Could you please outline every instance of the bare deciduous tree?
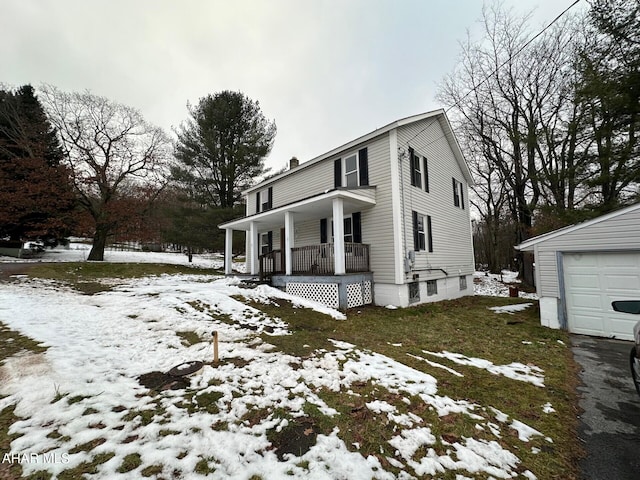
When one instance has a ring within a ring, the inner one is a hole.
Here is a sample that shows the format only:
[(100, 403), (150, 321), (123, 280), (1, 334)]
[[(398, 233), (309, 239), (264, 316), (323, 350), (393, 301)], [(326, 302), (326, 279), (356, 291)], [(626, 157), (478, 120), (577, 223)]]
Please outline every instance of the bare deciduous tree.
[(529, 237), (536, 208), (541, 201), (557, 202), (563, 208), (572, 208), (576, 205), (577, 175), (581, 168), (578, 144), (581, 140), (577, 128), (573, 128), (580, 120), (581, 110), (576, 107), (574, 71), (576, 37), (574, 19), (565, 19), (532, 42), (528, 16), (517, 17), (498, 4), (484, 9), (482, 22), (484, 38), (478, 43), (469, 38), (462, 46), (462, 56), (456, 69), (443, 80), (438, 96), (439, 100), (453, 107), (452, 118), (468, 156), (473, 156), (479, 211), (486, 224), (496, 223), (507, 208), (515, 226), (513, 245)]
[(160, 128), (148, 124), (137, 110), (90, 93), (68, 93), (51, 86), (44, 86), (41, 90), (41, 96), (52, 123), (58, 131), (72, 177), (74, 187), (79, 197), (80, 204), (91, 216), (95, 224), (92, 247), (88, 260), (103, 260), (107, 239), (121, 221), (125, 212), (117, 206), (128, 192), (144, 189), (152, 199), (165, 185), (171, 156), (170, 140)]

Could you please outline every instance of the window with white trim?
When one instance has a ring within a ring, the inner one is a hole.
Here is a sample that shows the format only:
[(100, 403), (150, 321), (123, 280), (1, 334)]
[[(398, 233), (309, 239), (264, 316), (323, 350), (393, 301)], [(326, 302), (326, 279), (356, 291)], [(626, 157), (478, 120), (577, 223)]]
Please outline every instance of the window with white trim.
[(345, 183), (344, 183), (346, 187), (355, 187), (359, 186), (359, 172), (358, 157), (357, 152), (344, 158), (344, 173)]
[(410, 172), (411, 185), (424, 190), (424, 191), (429, 192), (429, 179), (427, 158), (416, 153), (413, 148), (409, 148), (409, 154), (410, 160), (409, 164)]
[(260, 234), (260, 251), (263, 255), (270, 252), (272, 250), (271, 241), (272, 235), (271, 237), (271, 232), (267, 232)]
[(261, 190), (256, 193), (256, 213), (263, 212), (272, 209), (272, 204), (273, 188), (269, 186), (268, 188)]
[[(354, 242), (354, 228), (352, 215), (348, 214), (343, 217), (344, 241), (346, 243), (350, 243)], [(332, 217), (330, 220), (331, 224), (331, 242), (334, 243), (334, 225)]]
[(459, 208), (464, 209), (464, 201), (463, 184), (459, 181), (452, 177), (453, 196), (454, 206)]
[(413, 228), (414, 246), (414, 251), (424, 251), (433, 252), (433, 246), (432, 223), (431, 216), (421, 214), (413, 210), (412, 215)]
[(339, 188), (343, 187), (350, 188), (355, 188), (369, 185), (368, 160), (368, 148), (364, 147), (343, 157), (334, 159), (334, 187)]

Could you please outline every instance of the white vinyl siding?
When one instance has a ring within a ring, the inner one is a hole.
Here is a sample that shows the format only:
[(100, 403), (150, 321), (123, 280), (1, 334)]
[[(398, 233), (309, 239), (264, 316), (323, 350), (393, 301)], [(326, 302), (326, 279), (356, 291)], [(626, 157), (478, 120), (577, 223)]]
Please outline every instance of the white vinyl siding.
[[(420, 279), (440, 278), (446, 276), (440, 269), (444, 270), (451, 276), (465, 275), (474, 273), (474, 264), (469, 209), (455, 208), (452, 198), (452, 178), (461, 179), (464, 193), (464, 199), (468, 197), (465, 176), (453, 153), (450, 145), (438, 120), (431, 118), (398, 128), (398, 149), (405, 154), (402, 165), (401, 187), (404, 193), (401, 197), (404, 213), (404, 252), (413, 251), (412, 211), (431, 216), (433, 252), (423, 251), (416, 252), (413, 270), (420, 274)], [(429, 178), (429, 192), (411, 186), (411, 177), (409, 165), (409, 147), (413, 148), (417, 153), (428, 158)], [(410, 275), (405, 278), (409, 281)]]
[(541, 242), (534, 246), (536, 269), (536, 280), (540, 296), (560, 298), (558, 252), (598, 252), (640, 251), (640, 208), (619, 215), (572, 231)]
[[(302, 169), (275, 182), (271, 186), (273, 187), (272, 208), (276, 208), (293, 202), (298, 201), (334, 188), (333, 165), (333, 161), (324, 161), (315, 164), (305, 169)], [(247, 214), (251, 215), (256, 213), (256, 193), (255, 191), (248, 194)], [(265, 191), (266, 187), (260, 190)]]
[(394, 241), (392, 192), (390, 176), (391, 165), (397, 165), (397, 159), (392, 159), (390, 164), (389, 151), (389, 134), (384, 134), (368, 144), (368, 157), (369, 185), (376, 185), (376, 203), (375, 207), (361, 211), (362, 243), (370, 244), (370, 267), (374, 274), (375, 282), (395, 283)]

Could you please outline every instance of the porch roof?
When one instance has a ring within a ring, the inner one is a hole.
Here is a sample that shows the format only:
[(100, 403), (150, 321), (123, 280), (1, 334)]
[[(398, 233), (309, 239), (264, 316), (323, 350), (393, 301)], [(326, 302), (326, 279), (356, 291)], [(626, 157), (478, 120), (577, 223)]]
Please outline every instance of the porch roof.
[(296, 222), (331, 217), (333, 213), (333, 200), (339, 198), (343, 199), (344, 214), (349, 214), (376, 205), (375, 194), (375, 187), (371, 187), (346, 188), (336, 188), (286, 205), (218, 225), (219, 229), (228, 229), (249, 231), (251, 223), (255, 223), (261, 230), (281, 228), (284, 224), (286, 211), (294, 213)]

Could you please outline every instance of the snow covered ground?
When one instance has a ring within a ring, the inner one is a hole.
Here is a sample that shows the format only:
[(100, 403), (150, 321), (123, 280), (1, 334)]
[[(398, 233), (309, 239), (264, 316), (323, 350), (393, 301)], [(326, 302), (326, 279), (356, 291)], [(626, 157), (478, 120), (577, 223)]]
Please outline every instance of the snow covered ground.
[[(517, 272), (512, 272), (504, 270), (501, 275), (482, 272), (475, 272), (474, 277), (474, 291), (476, 295), (507, 297), (509, 296), (509, 285), (513, 285), (517, 286), (520, 282), (517, 278)], [(538, 299), (538, 294), (519, 291), (519, 297), (527, 299)]]
[[(388, 479), (441, 474), (447, 470), (465, 470), (456, 480), (475, 478), (536, 478), (531, 471), (520, 472), (517, 451), (509, 451), (498, 442), (506, 430), (515, 430), (524, 450), (533, 437), (550, 438), (490, 405), (478, 405), (439, 394), (437, 378), (385, 356), (334, 340), (335, 351), (313, 351), (304, 359), (280, 353), (256, 334), (289, 335), (288, 324), (247, 305), (241, 297), (264, 303), (286, 298), (301, 307), (315, 308), (341, 322), (345, 317), (339, 312), (294, 298), (267, 286), (245, 290), (237, 279), (198, 275), (169, 275), (130, 280), (107, 292), (87, 296), (49, 281), (20, 277), (17, 282), (0, 284), (0, 321), (9, 328), (42, 343), (48, 350), (39, 354), (23, 351), (0, 364), (0, 410), (12, 404), (19, 419), (9, 431), (21, 435), (11, 443), (11, 454), (30, 455), (22, 464), (25, 475), (44, 469), (54, 475), (89, 461), (98, 454), (114, 454), (91, 478), (142, 478), (144, 470), (155, 466), (160, 477), (201, 478), (202, 471), (215, 479), (247, 479), (256, 474), (269, 479)], [(279, 457), (270, 444), (266, 432), (286, 428), (288, 421), (272, 413), (249, 422), (248, 417), (257, 410), (286, 410), (291, 419), (304, 416), (305, 405), (313, 405), (328, 416), (339, 414), (318, 396), (319, 388), (346, 392), (363, 381), (382, 386), (410, 405), (417, 398), (439, 415), (464, 415), (476, 422), (476, 429), (494, 436), (494, 440), (464, 438), (450, 443), (439, 437), (416, 415), (400, 413), (397, 407), (381, 400), (367, 403), (367, 408), (396, 424), (397, 435), (389, 441), (396, 454), (385, 459), (403, 472), (397, 476), (385, 469), (377, 457), (361, 455), (354, 447), (345, 445), (338, 430), (318, 435), (315, 444), (305, 454)], [(212, 361), (212, 333), (218, 331), (220, 366), (207, 365), (190, 378), (190, 388), (151, 393), (136, 380), (140, 375), (154, 371), (165, 371), (186, 361)], [(516, 364), (500, 366), (481, 359), (464, 357), (454, 353), (423, 352), (431, 357), (444, 357), (464, 365), (473, 365), (520, 382), (531, 382), (543, 388), (544, 371)], [(166, 254), (108, 252), (107, 261), (138, 261), (162, 254), (161, 263), (186, 263), (186, 257)], [(130, 454), (140, 454), (140, 466), (123, 474), (119, 467)], [(194, 332), (202, 341), (187, 346), (178, 333)], [(490, 279), (483, 279), (482, 291), (502, 292)], [(74, 249), (57, 254), (60, 259), (84, 254)], [(204, 266), (214, 266), (217, 258), (198, 258)], [(416, 358), (449, 370), (446, 375), (456, 371), (420, 356)], [(551, 405), (540, 405), (540, 415), (554, 411)], [(434, 451), (436, 440), (446, 446), (446, 453)]]
[[(189, 263), (187, 255), (182, 253), (127, 251), (119, 251), (108, 248), (105, 252), (105, 261), (113, 263), (155, 263), (185, 265), (202, 268), (224, 269), (224, 259), (222, 255), (217, 253), (207, 254), (193, 254), (193, 263)], [(46, 249), (42, 256), (31, 259), (22, 259), (0, 255), (0, 262), (81, 262), (87, 260), (91, 245), (85, 243), (73, 242), (67, 247), (59, 246), (53, 249)], [(245, 262), (234, 262), (233, 269), (241, 274), (245, 269)]]

